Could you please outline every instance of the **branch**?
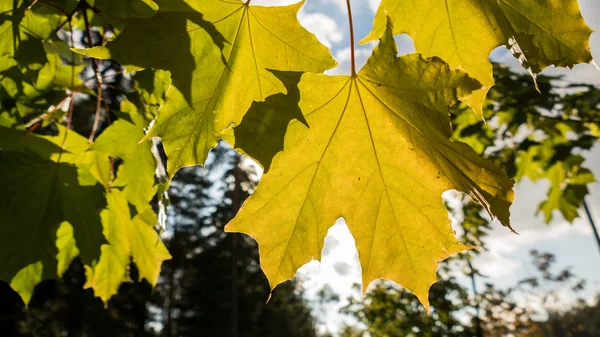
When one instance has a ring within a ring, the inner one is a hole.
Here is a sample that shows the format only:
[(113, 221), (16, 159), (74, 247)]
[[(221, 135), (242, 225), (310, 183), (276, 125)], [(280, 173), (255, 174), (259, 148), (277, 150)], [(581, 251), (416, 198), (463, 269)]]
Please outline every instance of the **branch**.
[(26, 134), (30, 133), (39, 127), (42, 123), (45, 120), (49, 117), (65, 103), (70, 97), (71, 96), (66, 96), (66, 97), (48, 111), (33, 119), (28, 123), (24, 127), (27, 128)]
[[(97, 100), (95, 117), (91, 132), (88, 140), (89, 144), (93, 142), (99, 123), (100, 114), (101, 110), (102, 92), (103, 81), (99, 69), (99, 63), (97, 59), (92, 59), (92, 65), (97, 81)], [(88, 41), (89, 47), (93, 47), (93, 37), (90, 28), (87, 12), (88, 7), (87, 2), (82, 2), (86, 4), (81, 6), (85, 7), (82, 9), (84, 20), (85, 26), (85, 30), (88, 37)]]
[[(78, 7), (74, 9), (72, 13), (67, 14), (67, 16), (66, 20), (59, 24), (55, 30), (54, 32), (55, 34), (67, 23), (69, 23), (70, 24), (73, 17), (77, 14), (79, 10), (79, 5)], [(70, 29), (72, 33), (72, 26)]]

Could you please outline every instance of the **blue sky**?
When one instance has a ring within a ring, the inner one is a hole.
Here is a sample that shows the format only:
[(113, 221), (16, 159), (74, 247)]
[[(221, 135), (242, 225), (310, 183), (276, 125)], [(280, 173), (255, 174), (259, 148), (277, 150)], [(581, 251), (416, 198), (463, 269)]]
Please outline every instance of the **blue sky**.
[[(546, 181), (537, 182), (523, 181), (515, 189), (516, 200), (511, 209), (511, 222), (520, 235), (513, 234), (497, 223), (487, 243), (489, 249), (475, 261), (475, 265), (490, 277), (486, 281), (501, 287), (512, 285), (518, 280), (533, 274), (534, 268), (530, 263), (529, 250), (534, 249), (551, 252), (557, 255), (560, 266), (573, 266), (573, 273), (588, 279), (588, 289), (585, 295), (590, 296), (600, 292), (600, 252), (594, 240), (589, 224), (585, 218), (575, 220), (573, 224), (566, 223), (558, 213), (551, 225), (546, 225), (541, 216), (534, 215), (537, 205), (545, 196), (548, 186)], [(321, 263), (314, 261), (300, 269), (298, 274), (304, 281), (309, 297), (328, 283), (343, 297), (350, 295), (359, 296), (351, 288), (352, 283), (360, 282), (361, 272), (353, 239), (341, 218), (330, 230), (326, 239)], [(329, 73), (348, 74), (350, 67), (349, 38), (345, 0), (307, 0), (298, 16), (301, 23), (330, 48), (339, 65)], [(362, 39), (370, 30), (379, 0), (352, 0), (356, 40)], [(571, 69), (548, 69), (543, 74), (564, 74), (569, 81), (593, 83), (600, 86), (600, 71), (588, 63)], [(600, 0), (578, 0), (585, 20), (592, 29), (600, 32)], [(596, 223), (600, 223), (600, 184), (592, 184), (587, 201), (592, 210)], [(519, 64), (506, 49), (500, 47), (490, 54), (493, 60), (512, 66), (515, 70), (524, 71)], [(596, 177), (600, 177), (600, 146), (596, 146), (591, 152), (583, 153), (587, 160), (587, 166), (592, 169)], [(356, 45), (357, 67), (362, 66), (370, 54), (374, 45)], [(406, 34), (396, 38), (400, 54), (409, 53), (415, 51), (411, 40)], [(335, 312), (337, 308), (328, 308), (326, 319), (328, 329), (335, 329), (343, 318)], [(594, 33), (590, 41), (594, 58), (600, 61), (600, 33)], [(252, 4), (281, 5), (294, 3), (298, 0), (253, 0)], [(564, 293), (565, 301), (572, 299), (572, 295)]]

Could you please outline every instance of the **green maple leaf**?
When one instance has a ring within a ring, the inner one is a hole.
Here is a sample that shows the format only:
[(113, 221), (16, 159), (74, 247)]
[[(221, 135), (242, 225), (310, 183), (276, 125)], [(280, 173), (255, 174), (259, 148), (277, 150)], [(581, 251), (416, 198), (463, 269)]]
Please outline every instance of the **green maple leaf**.
[(41, 280), (57, 276), (57, 231), (64, 220), (73, 226), (74, 237), (78, 244), (80, 258), (85, 263), (90, 263), (100, 255), (100, 247), (104, 241), (99, 213), (105, 204), (104, 190), (100, 185), (90, 186), (81, 186), (78, 181), (78, 168), (72, 164), (49, 161), (31, 153), (0, 151), (0, 171), (5, 178), (0, 183), (0, 189), (4, 195), (0, 204), (0, 246), (7, 252), (0, 260), (0, 279), (9, 282), (24, 268), (41, 261), (42, 269)]
[(548, 66), (569, 67), (579, 63), (592, 61), (589, 44), (589, 37), (592, 31), (585, 23), (582, 17), (576, 0), (552, 1), (521, 0), (477, 1), (463, 0), (383, 0), (376, 15), (372, 32), (360, 42), (375, 40), (385, 30), (385, 12), (388, 11), (396, 24), (394, 34), (407, 33), (414, 41), (416, 50), (427, 57), (434, 56), (440, 57), (452, 67), (463, 69), (485, 86), (464, 101), (480, 115), (485, 96), (494, 83), (489, 55), (492, 50), (499, 46), (507, 46), (531, 73), (534, 76)]
[[(40, 46), (34, 40), (46, 40), (51, 36), (60, 23), (62, 13), (71, 11), (75, 4), (73, 1), (63, 0), (52, 0), (44, 1), (45, 5), (39, 4), (35, 4), (29, 1), (17, 0), (13, 1), (2, 1), (0, 4), (0, 56), (5, 55), (12, 55), (19, 59), (19, 56), (24, 56), (23, 60), (36, 55), (31, 55), (33, 51), (37, 51), (40, 49), (29, 49), (34, 46)], [(18, 50), (23, 43), (25, 48), (19, 55)]]
[[(61, 41), (55, 42), (50, 41), (42, 43), (46, 53), (46, 57), (48, 61), (39, 72), (35, 86), (37, 91), (45, 90), (52, 86), (56, 87), (60, 89), (68, 88), (72, 89), (83, 84), (82, 80), (78, 76), (84, 68), (81, 56), (73, 53), (73, 55), (66, 55), (66, 53), (71, 54), (66, 43)], [(75, 61), (73, 65), (67, 65), (63, 64), (63, 58)]]
[(444, 191), (455, 189), (469, 194), (505, 225), (509, 227), (509, 206), (513, 200), (512, 183), (501, 170), (479, 156), (466, 144), (450, 141), (451, 133), (448, 107), (481, 85), (461, 71), (451, 69), (439, 59), (424, 60), (418, 53), (398, 58), (390, 20), (388, 28), (367, 63), (356, 76), (332, 76), (317, 74), (304, 74), (299, 84), (301, 109), (310, 128), (297, 120), (290, 122), (284, 143), (284, 150), (275, 156), (269, 172), (264, 175), (256, 191), (245, 203), (238, 214), (226, 227), (227, 232), (246, 232), (258, 241), (261, 265), (272, 287), (292, 277), (297, 269), (314, 258), (319, 259), (327, 231), (339, 217), (343, 217), (355, 239), (361, 265), (364, 286), (378, 278), (390, 279), (411, 290), (428, 307), (428, 289), (436, 280), (437, 262), (470, 247), (459, 242), (454, 236), (441, 195)]
[(85, 288), (92, 288), (96, 296), (100, 297), (106, 304), (111, 296), (117, 293), (120, 284), (129, 280), (128, 267), (131, 255), (139, 271), (140, 279), (145, 278), (154, 286), (158, 279), (162, 261), (172, 258), (164, 245), (160, 240), (153, 226), (157, 221), (156, 217), (149, 207), (144, 211), (132, 218), (128, 203), (123, 193), (116, 189), (112, 189), (107, 194), (108, 209), (103, 210), (101, 215), (104, 228), (104, 233), (109, 243), (101, 247), (102, 253), (97, 263), (90, 267), (86, 265), (86, 273), (87, 279)]
[(133, 123), (128, 122), (124, 119), (118, 119), (101, 133), (89, 150), (105, 153), (124, 160), (119, 167), (113, 186), (123, 187), (123, 192), (128, 201), (140, 209), (144, 209), (156, 193), (157, 189), (154, 182), (156, 163), (151, 151), (151, 144), (147, 142), (139, 143), (144, 136), (144, 129), (148, 124), (138, 112), (131, 102), (125, 100), (121, 105), (121, 111), (127, 112)]
[(133, 78), (134, 80), (134, 92), (124, 94), (130, 102), (134, 104), (138, 111), (149, 117), (153, 118), (155, 117), (159, 107), (163, 104), (166, 96), (166, 93), (171, 83), (170, 72), (159, 70), (146, 69), (142, 71), (136, 72)]
[(108, 46), (76, 51), (89, 56), (104, 59), (111, 58), (132, 70), (149, 67), (171, 71), (172, 85), (167, 95), (167, 99), (160, 109), (154, 125), (146, 138), (160, 136), (168, 156), (169, 175), (173, 175), (179, 167), (204, 164), (208, 151), (214, 146), (221, 132), (233, 125), (239, 124), (253, 101), (261, 101), (273, 94), (285, 92), (285, 87), (268, 69), (321, 72), (336, 65), (327, 48), (319, 43), (315, 36), (304, 29), (297, 20), (296, 15), (303, 3), (282, 7), (266, 7), (249, 5), (238, 1), (201, 0), (184, 2), (157, 1), (160, 9), (156, 15), (149, 19), (134, 19), (125, 21), (122, 34)]

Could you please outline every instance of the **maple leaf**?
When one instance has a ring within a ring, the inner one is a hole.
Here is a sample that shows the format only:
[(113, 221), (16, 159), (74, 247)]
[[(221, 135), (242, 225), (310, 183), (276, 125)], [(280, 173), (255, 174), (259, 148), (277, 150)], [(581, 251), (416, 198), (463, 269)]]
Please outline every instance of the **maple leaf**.
[(485, 86), (463, 101), (481, 116), (482, 105), (487, 93), (494, 83), (492, 75), (492, 65), (489, 60), (489, 53), (498, 46), (507, 46), (530, 72), (534, 76), (548, 66), (571, 67), (575, 64), (592, 61), (588, 38), (593, 31), (584, 23), (576, 0), (556, 1), (514, 0), (486, 1), (454, 0), (383, 0), (377, 12), (372, 32), (360, 42), (362, 43), (377, 39), (385, 29), (385, 12), (388, 11), (396, 24), (394, 34), (407, 33), (414, 41), (416, 50), (427, 57), (434, 56), (440, 57), (452, 67), (463, 69)]
[(154, 178), (156, 166), (156, 162), (151, 150), (150, 142), (138, 143), (144, 136), (144, 128), (148, 125), (143, 117), (137, 113), (135, 106), (130, 101), (125, 101), (121, 103), (121, 112), (128, 112), (127, 116), (133, 122), (131, 123), (123, 118), (118, 119), (105, 130), (101, 134), (90, 148), (90, 151), (96, 151), (108, 154), (114, 157), (123, 159), (123, 163), (119, 167), (113, 186), (118, 187), (123, 187), (123, 191), (128, 201), (140, 209), (144, 209), (156, 193), (157, 189), (154, 183)]
[(109, 22), (114, 20), (116, 21), (131, 18), (148, 18), (153, 16), (158, 9), (158, 5), (152, 0), (131, 0), (127, 1), (117, 0), (103, 0), (98, 3), (97, 7), (103, 14), (103, 19)]
[(295, 119), (304, 122), (304, 118), (300, 109), (297, 105), (300, 99), (298, 84), (302, 76), (302, 72), (283, 72), (271, 71), (280, 79), (287, 89), (287, 94), (279, 93), (268, 97), (265, 101), (253, 102), (250, 108), (239, 125), (222, 134), (223, 139), (229, 142), (237, 150), (252, 157), (263, 166), (264, 172), (268, 172), (272, 159), (278, 152), (283, 150), (284, 139), (289, 122)]
[(103, 232), (109, 243), (101, 246), (102, 253), (97, 263), (92, 266), (85, 266), (87, 280), (84, 287), (93, 289), (96, 296), (100, 297), (106, 304), (110, 297), (118, 292), (120, 284), (129, 280), (128, 271), (129, 260), (131, 255), (139, 271), (139, 279), (145, 278), (154, 286), (158, 280), (162, 261), (172, 258), (153, 227), (157, 221), (156, 217), (150, 207), (132, 218), (128, 203), (123, 193), (116, 189), (111, 189), (107, 194), (108, 209), (103, 210), (101, 215), (104, 228)]
[(238, 214), (226, 227), (227, 232), (244, 232), (256, 239), (259, 245), (261, 265), (272, 287), (292, 277), (297, 269), (312, 258), (319, 259), (328, 228), (343, 216), (356, 241), (365, 286), (376, 278), (390, 279), (411, 290), (428, 308), (428, 289), (436, 280), (437, 262), (470, 247), (459, 242), (454, 236), (441, 195), (444, 191), (455, 189), (469, 194), (505, 225), (509, 227), (509, 206), (513, 200), (512, 183), (500, 169), (480, 157), (466, 144), (450, 141), (451, 131), (448, 107), (481, 85), (461, 71), (449, 69), (448, 65), (436, 58), (425, 60), (417, 53), (398, 58), (390, 20), (388, 27), (367, 63), (356, 76), (330, 76), (319, 74), (304, 74), (299, 84), (301, 109), (310, 128), (297, 120), (290, 122), (284, 143), (284, 150), (275, 156), (269, 172), (264, 175), (256, 191), (245, 203)]
[[(41, 44), (33, 40), (37, 39), (44, 40), (50, 37), (59, 23), (62, 10), (69, 11), (66, 0), (50, 0), (46, 2), (47, 6), (40, 5), (34, 6), (31, 2), (20, 0), (13, 1), (2, 1), (0, 4), (0, 56), (7, 55), (11, 55), (20, 60), (24, 60), (28, 57), (36, 57), (28, 49), (19, 54), (18, 50), (21, 44), (25, 43), (27, 48), (31, 48), (31, 44), (37, 44), (41, 48)], [(74, 1), (68, 5), (73, 5)]]
[(7, 178), (0, 181), (0, 189), (11, 198), (4, 198), (0, 204), (0, 244), (7, 252), (0, 260), (0, 279), (9, 282), (24, 268), (41, 261), (42, 268), (41, 279), (55, 277), (57, 273), (57, 231), (62, 221), (68, 221), (74, 229), (74, 238), (78, 243), (80, 259), (85, 263), (90, 263), (100, 255), (100, 246), (105, 242), (102, 232), (99, 213), (105, 204), (103, 189), (100, 185), (90, 186), (79, 186), (77, 166), (66, 163), (57, 163), (43, 159), (32, 153), (0, 151), (0, 172)]
[(171, 176), (181, 167), (204, 163), (209, 150), (215, 146), (220, 133), (231, 126), (239, 124), (253, 101), (261, 101), (273, 94), (285, 92), (285, 87), (268, 69), (321, 72), (336, 65), (326, 47), (319, 43), (315, 36), (300, 26), (296, 16), (303, 2), (285, 7), (267, 7), (250, 5), (237, 0), (227, 1), (204, 0), (184, 2), (158, 1), (159, 9), (157, 15), (149, 19), (134, 19), (125, 21), (123, 31), (114, 42), (109, 42), (106, 46), (76, 51), (89, 56), (104, 59), (113, 59), (132, 70), (149, 67), (171, 71), (172, 85), (167, 94), (167, 99), (160, 109), (154, 125), (145, 138), (160, 136), (168, 156), (168, 169)]

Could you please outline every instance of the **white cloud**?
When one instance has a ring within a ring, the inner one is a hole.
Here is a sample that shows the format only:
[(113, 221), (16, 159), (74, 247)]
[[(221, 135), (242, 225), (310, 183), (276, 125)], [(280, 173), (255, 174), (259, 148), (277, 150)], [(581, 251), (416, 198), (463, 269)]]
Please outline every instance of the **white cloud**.
[(377, 10), (381, 2), (381, 0), (366, 0), (368, 1), (369, 9), (370, 9), (375, 13)]
[[(323, 0), (321, 1), (325, 4), (334, 4), (338, 9), (340, 11), (343, 13), (346, 13), (346, 0)], [(351, 5), (353, 4), (352, 2)]]
[[(339, 49), (335, 54), (334, 58), (338, 61), (339, 65), (335, 68), (326, 72), (328, 74), (334, 75), (335, 74), (343, 74), (347, 75), (350, 74), (351, 64), (351, 58), (350, 47), (348, 47), (343, 49)], [(357, 72), (361, 69), (368, 59), (372, 52), (372, 46), (376, 45), (374, 43), (366, 44), (367, 48), (359, 48), (361, 47), (355, 49), (355, 56), (356, 68)]]
[(319, 40), (330, 49), (334, 43), (338, 43), (343, 40), (344, 35), (337, 25), (336, 21), (323, 13), (318, 12), (314, 13), (307, 13), (301, 9), (298, 16), (300, 23), (309, 31), (316, 35)]

